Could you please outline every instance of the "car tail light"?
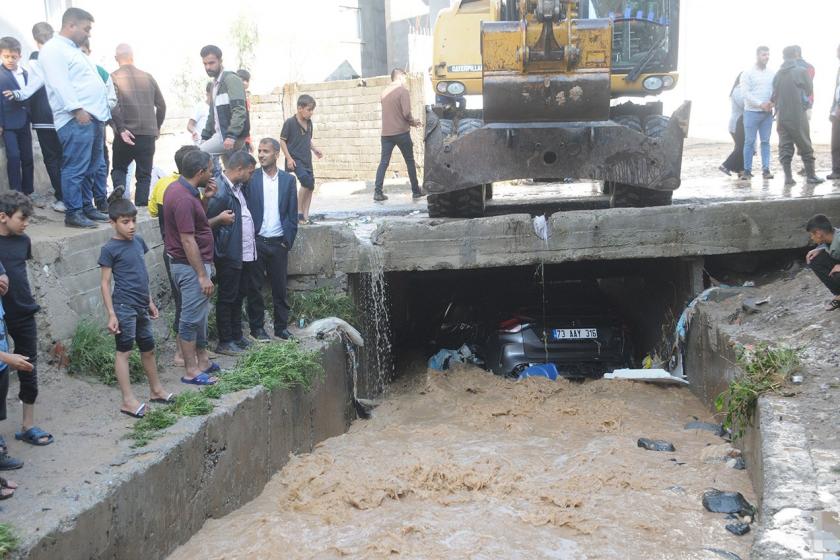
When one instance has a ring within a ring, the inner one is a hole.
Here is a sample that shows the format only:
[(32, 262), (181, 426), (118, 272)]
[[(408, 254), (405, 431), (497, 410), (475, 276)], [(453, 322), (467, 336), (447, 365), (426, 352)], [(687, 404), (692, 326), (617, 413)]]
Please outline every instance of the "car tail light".
[(525, 328), (529, 327), (530, 325), (522, 320), (522, 318), (517, 317), (515, 318), (509, 319), (499, 324), (498, 329), (500, 332), (509, 333), (519, 333)]

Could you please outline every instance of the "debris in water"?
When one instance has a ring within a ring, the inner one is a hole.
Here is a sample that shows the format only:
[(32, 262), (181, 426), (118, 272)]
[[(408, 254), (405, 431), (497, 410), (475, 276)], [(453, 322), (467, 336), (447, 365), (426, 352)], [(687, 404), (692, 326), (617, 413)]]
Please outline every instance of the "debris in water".
[(740, 492), (725, 492), (715, 489), (711, 489), (703, 493), (702, 504), (709, 512), (724, 513), (737, 513), (742, 516), (750, 515), (754, 515), (755, 509), (744, 497)]
[(622, 379), (660, 384), (689, 385), (688, 381), (681, 377), (672, 376), (668, 371), (661, 369), (619, 369), (612, 372), (605, 373), (603, 379)]
[(481, 359), (473, 353), (467, 344), (463, 344), (458, 350), (443, 349), (439, 350), (436, 354), (429, 358), (427, 365), (430, 369), (442, 371), (449, 369), (454, 363), (471, 363), (477, 365), (482, 365)]
[(742, 310), (748, 314), (758, 314), (761, 310), (759, 306), (757, 301), (753, 298), (746, 298), (742, 303)]
[(704, 548), (704, 550), (714, 553), (726, 560), (743, 560), (740, 556), (734, 553), (719, 549), (715, 548)]
[(364, 341), (358, 330), (342, 319), (335, 317), (327, 317), (313, 322), (299, 333), (301, 337), (313, 336), (321, 339), (327, 333), (333, 331), (338, 331), (346, 334), (352, 343), (360, 347), (364, 347)]
[(544, 364), (536, 364), (532, 365), (520, 373), (517, 380), (521, 380), (532, 377), (543, 377), (553, 381), (557, 380), (559, 376), (559, 373), (555, 364), (551, 363)]
[(743, 287), (755, 287), (756, 285), (754, 281), (746, 281), (743, 283)]
[(746, 523), (734, 523), (725, 525), (725, 529), (731, 533), (738, 536), (742, 536), (750, 531), (750, 525)]
[(638, 447), (644, 448), (648, 450), (666, 452), (672, 452), (677, 451), (672, 443), (662, 440), (654, 440), (646, 438), (640, 438), (637, 442)]
[(713, 433), (718, 436), (722, 436), (725, 434), (725, 430), (723, 428), (721, 424), (715, 424), (707, 422), (694, 421), (687, 423), (684, 427), (685, 430), (704, 430), (709, 431)]

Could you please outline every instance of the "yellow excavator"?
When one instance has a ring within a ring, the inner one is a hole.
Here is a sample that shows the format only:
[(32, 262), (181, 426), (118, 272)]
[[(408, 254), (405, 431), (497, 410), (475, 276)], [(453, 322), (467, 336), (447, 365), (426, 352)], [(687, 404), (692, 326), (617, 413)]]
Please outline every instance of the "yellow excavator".
[(459, 0), (438, 15), (434, 30), (434, 57), (431, 75), (437, 102), (427, 108), (425, 138), (424, 186), (429, 194), (428, 206), (430, 217), (473, 217), (483, 215), (494, 182), (527, 179), (540, 181), (565, 179), (601, 181), (613, 208), (670, 205), (673, 191), (679, 187), (683, 145), (689, 126), (691, 102), (685, 102), (670, 117), (664, 116), (661, 101), (649, 100), (675, 87), (678, 79), (679, 0)]

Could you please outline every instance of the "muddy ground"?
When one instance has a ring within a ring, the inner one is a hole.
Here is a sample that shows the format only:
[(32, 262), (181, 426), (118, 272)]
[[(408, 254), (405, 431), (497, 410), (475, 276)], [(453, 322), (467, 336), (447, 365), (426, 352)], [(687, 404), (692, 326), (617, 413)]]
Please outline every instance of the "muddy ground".
[[(532, 379), (516, 383), (468, 366), (448, 372), (425, 371), (421, 366), (415, 374), (404, 377), (371, 420), (357, 420), (347, 434), (323, 442), (312, 454), (294, 458), (252, 503), (219, 520), (212, 520), (170, 559), (307, 558), (381, 558), (392, 554), (405, 558), (716, 558), (710, 547), (748, 556), (752, 535), (737, 537), (726, 532), (724, 515), (708, 513), (701, 504), (702, 493), (710, 487), (738, 491), (755, 503), (747, 472), (728, 467), (722, 459), (731, 448), (711, 432), (684, 429), (684, 424), (696, 417), (711, 421), (710, 415), (687, 388), (604, 380), (581, 383)], [(638, 437), (662, 438), (676, 445), (675, 453), (647, 451), (636, 446)]]

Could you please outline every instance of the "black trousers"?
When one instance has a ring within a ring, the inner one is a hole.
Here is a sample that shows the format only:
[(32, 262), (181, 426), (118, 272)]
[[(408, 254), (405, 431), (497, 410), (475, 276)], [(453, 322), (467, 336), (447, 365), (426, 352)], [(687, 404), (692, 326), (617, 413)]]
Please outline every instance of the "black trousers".
[(219, 343), (227, 343), (242, 339), (242, 307), (243, 301), (247, 294), (246, 288), (248, 281), (244, 279), (244, 270), (242, 264), (224, 259), (215, 259), (217, 289), (216, 320)]
[(111, 175), (112, 183), (115, 187), (119, 185), (126, 186), (128, 168), (132, 161), (136, 162), (135, 206), (147, 206), (155, 149), (156, 137), (149, 135), (135, 135), (133, 146), (125, 143), (120, 135), (116, 135), (113, 144), (113, 158)]
[(740, 117), (737, 122), (736, 127), (736, 132), (731, 134), (732, 137), (735, 144), (733, 151), (723, 163), (724, 167), (733, 172), (742, 172), (744, 167), (743, 155), (745, 136), (743, 122), (743, 117)]
[(287, 279), (288, 249), (283, 243), (281, 238), (266, 238), (257, 236), (256, 242), (258, 259), (255, 266), (246, 267), (250, 272), (252, 288), (257, 297), (248, 297), (248, 311), (249, 323), (252, 333), (264, 327), (265, 304), (260, 296), (264, 278), (267, 277), (272, 295), (274, 330), (276, 335), (288, 327), (289, 307), (287, 299)]
[(840, 118), (832, 118), (831, 150), (832, 162), (832, 173), (840, 173)]
[(34, 190), (34, 162), (31, 131), (28, 124), (24, 129), (2, 129), (2, 135), (5, 146), (7, 161), (7, 173), (10, 189), (28, 195), (32, 194)]
[[(14, 343), (13, 353), (28, 357), (33, 366), (33, 370), (29, 372), (18, 371), (19, 385), (19, 400), (26, 404), (34, 404), (38, 394), (37, 371), (37, 331), (35, 315), (33, 314), (25, 317), (13, 318), (5, 316), (8, 333)], [(2, 407), (0, 407), (0, 420), (6, 419), (6, 408), (5, 404), (9, 386), (9, 377), (7, 373), (0, 375), (0, 397), (2, 401)]]
[(54, 128), (35, 128), (41, 150), (44, 163), (56, 200), (62, 201), (61, 179), (62, 147), (60, 140)]
[(376, 192), (382, 192), (384, 182), (385, 174), (390, 163), (391, 157), (394, 147), (399, 148), (407, 167), (412, 190), (414, 193), (419, 192), (419, 186), (416, 171), (416, 167), (413, 152), (413, 143), (409, 132), (397, 135), (381, 137), (381, 158), (377, 171), (375, 181), (375, 188)]
[[(164, 249), (163, 254), (163, 259), (175, 307), (175, 314), (172, 329), (176, 334), (179, 330), (181, 310), (181, 292), (174, 283), (171, 272), (171, 259)], [(162, 213), (162, 208), (158, 210)]]
[(814, 273), (819, 279), (831, 292), (835, 296), (840, 295), (840, 273), (832, 275), (830, 275), (832, 268), (840, 263), (840, 262), (831, 257), (827, 251), (824, 250), (819, 252), (815, 258), (811, 262), (809, 266)]

